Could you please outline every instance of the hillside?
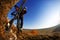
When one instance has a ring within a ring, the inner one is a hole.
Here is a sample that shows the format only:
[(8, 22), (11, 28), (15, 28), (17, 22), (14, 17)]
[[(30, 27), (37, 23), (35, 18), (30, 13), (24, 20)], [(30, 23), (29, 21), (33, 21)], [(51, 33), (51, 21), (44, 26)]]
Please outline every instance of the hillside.
[(4, 29), (5, 29), (5, 25), (8, 21), (7, 15), (9, 11), (19, 0), (0, 0), (0, 40), (7, 40), (6, 37)]

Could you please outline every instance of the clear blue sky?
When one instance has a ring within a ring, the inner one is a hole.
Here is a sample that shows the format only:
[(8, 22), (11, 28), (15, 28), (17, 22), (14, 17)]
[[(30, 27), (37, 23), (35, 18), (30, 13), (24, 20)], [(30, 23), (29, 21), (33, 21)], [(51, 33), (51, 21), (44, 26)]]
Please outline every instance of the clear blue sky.
[[(27, 9), (27, 12), (25, 16), (24, 14), (24, 23), (23, 28), (30, 29), (36, 29), (49, 28), (58, 24), (59, 24), (59, 20), (60, 6), (60, 0), (27, 0), (26, 4), (25, 5)], [(8, 18), (11, 19), (14, 17), (10, 15), (12, 11), (13, 12), (15, 10), (13, 6), (12, 9), (9, 11)], [(22, 1), (19, 1), (16, 5), (20, 6), (20, 5)], [(14, 21), (14, 25), (16, 22), (17, 21)]]

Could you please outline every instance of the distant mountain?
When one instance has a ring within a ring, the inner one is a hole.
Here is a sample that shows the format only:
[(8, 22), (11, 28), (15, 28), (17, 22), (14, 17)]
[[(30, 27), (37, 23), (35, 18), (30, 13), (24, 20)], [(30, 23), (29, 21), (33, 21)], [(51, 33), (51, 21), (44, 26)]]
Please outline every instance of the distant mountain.
[(52, 31), (55, 32), (60, 32), (60, 24), (59, 24), (55, 26), (56, 28)]
[[(60, 24), (57, 25), (53, 27), (50, 28), (45, 28), (45, 29), (24, 29), (24, 31), (30, 33), (32, 32), (33, 33), (34, 32), (35, 33), (37, 32), (38, 34), (47, 34), (50, 35), (51, 33), (54, 33), (54, 32), (60, 32)], [(33, 31), (33, 32), (32, 31)]]

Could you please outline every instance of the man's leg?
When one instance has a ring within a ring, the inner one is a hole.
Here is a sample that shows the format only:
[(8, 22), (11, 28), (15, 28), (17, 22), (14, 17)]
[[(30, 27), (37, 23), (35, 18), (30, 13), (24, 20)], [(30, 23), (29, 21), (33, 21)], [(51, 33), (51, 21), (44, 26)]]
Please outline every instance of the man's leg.
[(18, 32), (22, 32), (21, 28), (23, 27), (23, 17), (19, 17), (21, 18), (17, 19), (17, 26)]
[(17, 19), (17, 27), (18, 31), (17, 31), (19, 34), (19, 29), (20, 31), (19, 27), (20, 28), (19, 24), (20, 26), (20, 22), (19, 21), (21, 20)]
[(21, 27), (20, 28), (24, 27), (23, 26), (23, 17), (21, 17)]
[(8, 22), (5, 26), (6, 27), (5, 29), (7, 32), (10, 28), (14, 20), (14, 18)]
[(19, 31), (22, 32), (23, 22), (23, 17), (21, 17), (19, 23), (20, 24), (19, 27)]

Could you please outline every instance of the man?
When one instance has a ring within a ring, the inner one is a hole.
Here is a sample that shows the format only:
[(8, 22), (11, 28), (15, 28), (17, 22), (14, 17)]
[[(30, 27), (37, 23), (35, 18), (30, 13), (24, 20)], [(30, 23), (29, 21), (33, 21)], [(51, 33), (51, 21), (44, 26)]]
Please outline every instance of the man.
[[(21, 29), (23, 26), (23, 15), (26, 14), (26, 8), (25, 7), (21, 10), (23, 11), (19, 11), (20, 9), (16, 4), (15, 7), (16, 11), (15, 11), (10, 15), (14, 15), (14, 19), (17, 19), (17, 25), (18, 31), (21, 31)], [(20, 12), (21, 12), (21, 13), (20, 14)], [(21, 22), (20, 23), (20, 21), (21, 21)], [(21, 25), (20, 26), (20, 24), (21, 24)]]

